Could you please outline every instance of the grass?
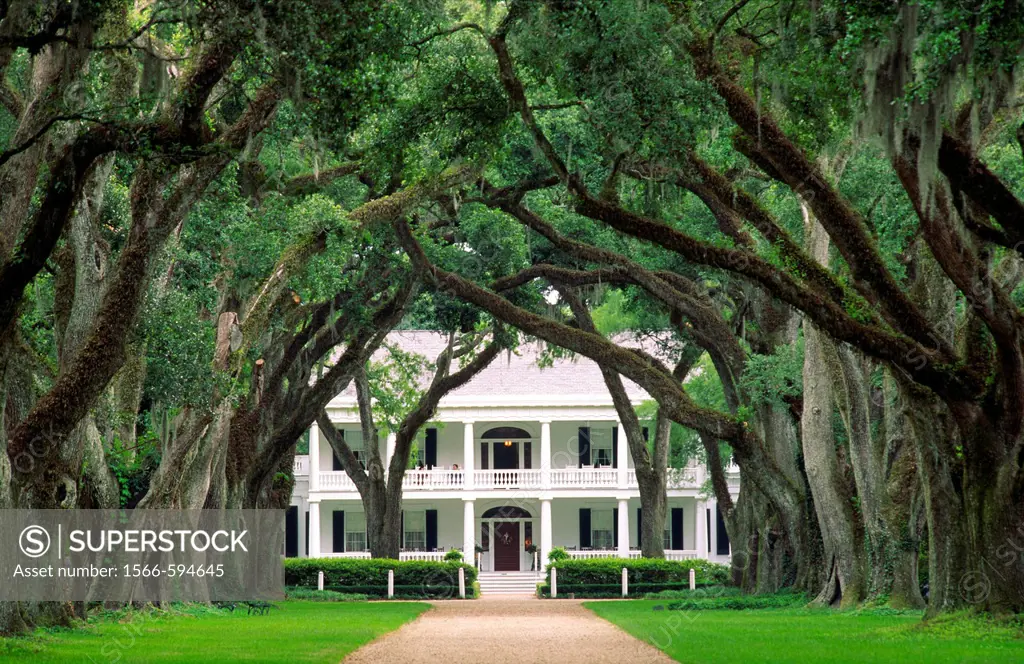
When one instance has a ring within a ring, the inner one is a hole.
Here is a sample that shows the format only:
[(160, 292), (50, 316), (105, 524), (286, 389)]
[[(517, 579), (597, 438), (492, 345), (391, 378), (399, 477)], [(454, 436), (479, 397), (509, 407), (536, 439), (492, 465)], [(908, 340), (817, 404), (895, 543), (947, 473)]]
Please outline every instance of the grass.
[(887, 611), (836, 612), (811, 609), (654, 611), (653, 607), (664, 601), (629, 601), (587, 602), (584, 606), (638, 638), (657, 646), (678, 662), (700, 664), (746, 664), (788, 662), (812, 663), (923, 662), (930, 664), (1024, 662), (1024, 640), (1020, 623), (997, 623), (981, 617), (955, 616), (923, 624), (918, 613)]
[(285, 601), (265, 616), (248, 616), (242, 606), (233, 613), (202, 607), (191, 607), (173, 612), (117, 614), (91, 620), (88, 626), (80, 629), (39, 631), (32, 638), (0, 639), (0, 663), (116, 662), (136, 664), (191, 662), (310, 662), (335, 664), (357, 648), (413, 619), (429, 608), (425, 603), (389, 602), (385, 603)]

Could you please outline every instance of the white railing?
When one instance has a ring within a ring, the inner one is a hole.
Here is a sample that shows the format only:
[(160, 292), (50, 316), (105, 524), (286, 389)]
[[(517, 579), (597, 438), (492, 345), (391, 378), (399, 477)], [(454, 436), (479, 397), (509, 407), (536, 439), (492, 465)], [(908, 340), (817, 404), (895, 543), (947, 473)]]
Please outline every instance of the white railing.
[[(620, 558), (619, 552), (615, 549), (601, 549), (597, 550), (568, 550), (567, 552), (571, 558), (578, 559)], [(627, 553), (629, 558), (639, 558), (641, 553), (639, 550), (631, 550)]]
[(329, 471), (320, 473), (320, 489), (324, 491), (355, 491), (356, 488), (350, 477), (344, 471)]
[(511, 469), (509, 470), (480, 470), (474, 471), (474, 479), (475, 487), (483, 489), (500, 488), (541, 488), (542, 476), (540, 470), (526, 469)]
[(464, 486), (464, 471), (458, 470), (431, 469), (433, 470), (407, 470), (403, 480), (403, 490), (459, 489)]
[(668, 560), (681, 560), (694, 559), (698, 557), (698, 552), (695, 550), (665, 550), (665, 558)]
[(581, 468), (568, 468), (564, 469), (551, 469), (550, 481), (552, 488), (580, 488), (603, 487), (614, 487), (618, 486), (617, 469), (611, 468), (607, 469)]
[[(697, 488), (701, 485), (702, 476), (698, 468), (690, 467), (679, 469), (668, 469), (667, 478), (667, 488), (674, 489)], [(631, 488), (639, 487), (635, 469), (629, 469), (627, 472), (627, 485)]]
[(308, 455), (297, 455), (294, 457), (293, 470), (293, 476), (297, 477), (302, 476), (308, 476), (309, 472), (309, 459)]
[[(417, 551), (401, 551), (399, 557), (400, 560), (436, 561), (443, 561), (446, 554), (444, 551), (437, 552)], [(331, 558), (368, 559), (372, 557), (369, 551), (352, 551), (350, 552), (324, 552), (316, 557)]]

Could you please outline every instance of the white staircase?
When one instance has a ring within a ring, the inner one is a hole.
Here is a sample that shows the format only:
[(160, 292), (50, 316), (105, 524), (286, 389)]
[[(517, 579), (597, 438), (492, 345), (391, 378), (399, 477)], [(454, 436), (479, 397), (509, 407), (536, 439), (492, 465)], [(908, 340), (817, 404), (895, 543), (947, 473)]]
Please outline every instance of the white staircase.
[(535, 595), (537, 585), (543, 581), (543, 577), (534, 572), (479, 572), (478, 577), (481, 596), (502, 595)]

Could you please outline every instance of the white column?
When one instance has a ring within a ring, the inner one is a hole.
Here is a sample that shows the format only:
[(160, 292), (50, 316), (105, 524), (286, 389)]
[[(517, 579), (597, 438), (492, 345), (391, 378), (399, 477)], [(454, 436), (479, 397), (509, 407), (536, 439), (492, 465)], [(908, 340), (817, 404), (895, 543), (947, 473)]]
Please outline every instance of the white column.
[(319, 428), (315, 421), (310, 428), (309, 443), (309, 490), (311, 494), (320, 490), (320, 480), (319, 476), (320, 460)]
[[(550, 420), (541, 420), (541, 439), (540, 464), (542, 475), (542, 488), (550, 488), (551, 454), (551, 424)], [(543, 562), (546, 564), (546, 557)]]
[(696, 518), (696, 529), (695, 527), (697, 558), (705, 558), (708, 556), (708, 540), (707, 517), (707, 504), (703, 501), (697, 501), (695, 510)]
[(542, 570), (548, 561), (548, 555), (553, 547), (552, 503), (551, 499), (541, 499), (541, 506), (540, 529), (541, 529), (540, 546), (541, 559), (540, 563)]
[(321, 529), (320, 510), (320, 502), (309, 502), (309, 543), (310, 557), (319, 557), (321, 553), (321, 548), (320, 533)]
[(306, 523), (305, 514), (309, 503), (304, 500), (300, 500), (298, 507), (298, 515), (297, 519), (298, 523), (298, 544), (299, 558), (309, 557), (306, 542)]
[(628, 558), (629, 554), (629, 504), (627, 499), (620, 499), (618, 502), (618, 528), (619, 534), (617, 550), (620, 558)]
[(464, 561), (471, 564), (475, 559), (476, 532), (475, 511), (475, 500), (464, 500), (464, 522), (463, 549)]
[(389, 433), (386, 440), (386, 446), (385, 471), (389, 468), (396, 449), (396, 443), (397, 437), (395, 433)]
[(466, 421), (464, 425), (464, 489), (469, 490), (474, 488), (474, 471), (475, 467), (474, 458), (475, 447), (474, 424), (472, 421)]
[(616, 421), (615, 425), (617, 429), (617, 450), (616, 452), (618, 465), (617, 472), (617, 482), (619, 487), (623, 489), (627, 488), (627, 481), (629, 460), (628, 442), (622, 424)]
[(707, 555), (710, 560), (711, 556), (717, 555), (718, 538), (717, 537), (718, 532), (717, 523), (717, 500), (711, 500), (707, 503), (712, 519), (712, 523), (710, 531), (708, 535), (710, 553)]

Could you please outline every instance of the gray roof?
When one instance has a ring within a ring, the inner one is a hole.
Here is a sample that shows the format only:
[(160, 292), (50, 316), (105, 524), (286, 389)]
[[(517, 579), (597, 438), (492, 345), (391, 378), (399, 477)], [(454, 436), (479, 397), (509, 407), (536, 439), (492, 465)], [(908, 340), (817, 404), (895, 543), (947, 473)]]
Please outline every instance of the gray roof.
[[(577, 396), (582, 403), (594, 396), (606, 401), (609, 397), (600, 369), (596, 363), (582, 356), (555, 357), (549, 366), (540, 366), (538, 362), (546, 347), (546, 343), (532, 340), (523, 343), (513, 352), (503, 352), (486, 368), (465, 385), (449, 394), (449, 397), (495, 397), (499, 403), (501, 395), (521, 397), (536, 396), (556, 396), (563, 400), (575, 401)], [(432, 331), (413, 330), (392, 332), (385, 343), (422, 356), (432, 362), (445, 347), (447, 335)], [(655, 342), (620, 336), (614, 339), (620, 346), (642, 348), (657, 356), (664, 355), (657, 351)], [(639, 402), (649, 398), (646, 392), (633, 382), (624, 379), (624, 386), (632, 401)], [(351, 383), (339, 396), (355, 398), (355, 390)], [(383, 358), (387, 350), (381, 349), (373, 357), (378, 360)], [(428, 380), (433, 371), (427, 370), (424, 380)]]

